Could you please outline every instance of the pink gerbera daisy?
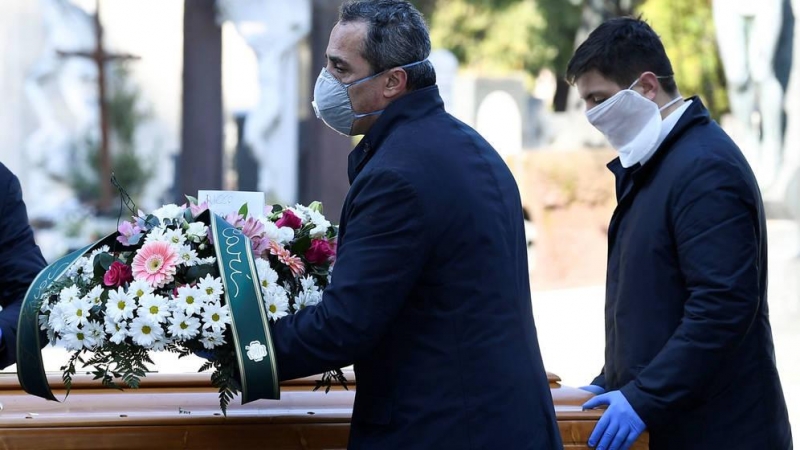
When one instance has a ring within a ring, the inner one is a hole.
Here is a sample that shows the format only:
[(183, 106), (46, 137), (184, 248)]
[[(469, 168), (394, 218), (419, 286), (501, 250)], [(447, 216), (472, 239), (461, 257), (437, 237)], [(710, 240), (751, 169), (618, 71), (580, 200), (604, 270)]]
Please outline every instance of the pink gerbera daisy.
[(290, 251), (274, 241), (269, 242), (270, 253), (277, 257), (280, 262), (289, 267), (294, 276), (297, 277), (303, 275), (305, 268), (303, 262), (299, 257), (291, 255)]
[(134, 279), (146, 281), (151, 287), (160, 288), (173, 280), (176, 272), (176, 267), (179, 261), (179, 255), (169, 243), (161, 241), (151, 241), (143, 246), (137, 253), (132, 264), (132, 271)]

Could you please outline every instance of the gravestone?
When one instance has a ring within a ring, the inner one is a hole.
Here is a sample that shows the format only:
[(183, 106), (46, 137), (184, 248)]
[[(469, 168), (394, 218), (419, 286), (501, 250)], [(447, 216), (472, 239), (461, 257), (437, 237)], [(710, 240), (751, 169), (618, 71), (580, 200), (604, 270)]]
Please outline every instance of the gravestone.
[(458, 73), (459, 62), (453, 53), (445, 49), (437, 49), (432, 51), (428, 59), (433, 64), (436, 74), (436, 80), (446, 111), (450, 112), (454, 110), (455, 81)]
[(536, 126), (535, 122), (536, 118), (531, 116), (531, 96), (526, 89), (521, 79), (517, 77), (491, 78), (471, 76), (459, 76), (456, 81), (454, 110), (450, 112), (462, 121), (474, 128), (492, 143), (492, 140), (502, 148), (496, 149), (505, 154), (513, 154), (531, 146)]
[(520, 109), (514, 98), (505, 90), (496, 90), (487, 94), (480, 104), (476, 116), (476, 130), (503, 156), (517, 154), (522, 151), (522, 122)]

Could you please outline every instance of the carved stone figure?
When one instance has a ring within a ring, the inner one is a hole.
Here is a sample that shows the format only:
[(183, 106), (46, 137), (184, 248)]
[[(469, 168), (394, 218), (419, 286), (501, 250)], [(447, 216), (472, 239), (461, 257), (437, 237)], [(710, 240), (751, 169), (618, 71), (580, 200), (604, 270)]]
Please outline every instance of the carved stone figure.
[(260, 94), (257, 105), (246, 117), (244, 136), (259, 162), (259, 190), (265, 192), (271, 201), (290, 203), (298, 201), (298, 134), (299, 74), (298, 45), (310, 31), (311, 21), (311, 0), (220, 0), (218, 4), (221, 19), (233, 22), (238, 32), (255, 52), (258, 60)]

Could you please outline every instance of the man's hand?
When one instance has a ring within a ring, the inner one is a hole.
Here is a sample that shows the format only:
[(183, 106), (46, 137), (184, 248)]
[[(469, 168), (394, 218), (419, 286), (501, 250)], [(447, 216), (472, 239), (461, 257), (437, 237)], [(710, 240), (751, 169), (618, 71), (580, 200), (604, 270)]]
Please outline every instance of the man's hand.
[(635, 412), (623, 394), (617, 390), (592, 398), (583, 405), (583, 409), (592, 409), (602, 405), (608, 406), (593, 431), (588, 441), (589, 446), (601, 450), (625, 450), (629, 448), (646, 428), (644, 423)]
[(605, 389), (603, 387), (595, 385), (586, 385), (588, 386), (583, 386), (579, 388), (579, 389), (587, 391), (597, 396), (605, 393)]

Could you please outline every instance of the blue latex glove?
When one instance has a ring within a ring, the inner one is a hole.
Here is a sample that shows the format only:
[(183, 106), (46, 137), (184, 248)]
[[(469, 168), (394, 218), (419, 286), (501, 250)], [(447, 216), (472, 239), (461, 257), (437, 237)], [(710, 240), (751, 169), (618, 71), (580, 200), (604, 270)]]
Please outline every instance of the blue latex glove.
[(587, 391), (592, 393), (596, 395), (601, 395), (605, 393), (606, 392), (604, 388), (596, 385), (586, 385), (588, 386), (583, 386), (579, 388), (579, 389)]
[(608, 406), (595, 427), (588, 441), (589, 446), (601, 450), (625, 450), (629, 448), (646, 428), (644, 423), (633, 409), (628, 401), (620, 391), (616, 390), (592, 398), (583, 405), (583, 409), (592, 409), (604, 405)]

